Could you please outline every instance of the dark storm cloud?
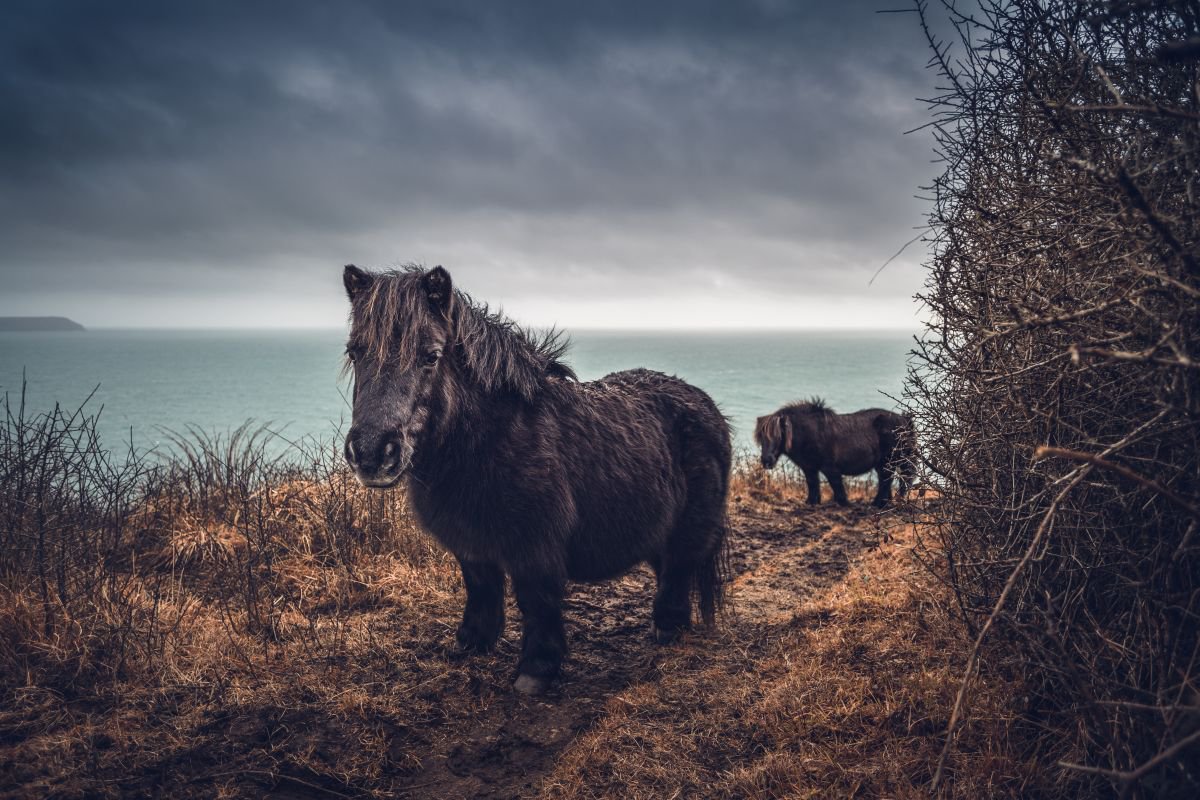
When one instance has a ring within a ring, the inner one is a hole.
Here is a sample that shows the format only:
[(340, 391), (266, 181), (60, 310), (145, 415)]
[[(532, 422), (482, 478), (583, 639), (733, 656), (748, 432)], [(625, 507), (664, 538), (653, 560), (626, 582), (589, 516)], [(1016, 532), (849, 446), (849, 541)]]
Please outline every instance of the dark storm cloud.
[(254, 286), (316, 291), (338, 262), (480, 257), (513, 288), (627, 292), (606, 278), (652, 272), (643, 287), (664, 289), (680, 277), (743, 280), (746, 266), (782, 291), (844, 291), (861, 285), (922, 218), (911, 196), (929, 172), (927, 142), (898, 134), (925, 119), (918, 101), (932, 83), (917, 27), (911, 19), (872, 13), (881, 4), (776, 2), (532, 3), (143, 3), (43, 2), (7, 4), (0, 31), (0, 275), (9, 293), (44, 296), (63, 284), (132, 296)]

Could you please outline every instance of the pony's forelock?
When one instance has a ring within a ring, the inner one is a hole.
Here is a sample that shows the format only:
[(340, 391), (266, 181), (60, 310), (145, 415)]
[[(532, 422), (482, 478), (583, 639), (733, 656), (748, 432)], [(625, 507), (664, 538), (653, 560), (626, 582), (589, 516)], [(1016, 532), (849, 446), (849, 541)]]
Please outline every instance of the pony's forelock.
[(783, 434), (782, 415), (777, 412), (767, 416), (759, 417), (756, 421), (754, 436), (756, 443), (765, 448), (777, 449), (783, 441)]
[(352, 345), (361, 348), (380, 365), (394, 360), (408, 366), (421, 356), (421, 332), (431, 325), (442, 324), (449, 327), (449, 345), (460, 348), (467, 367), (486, 389), (509, 388), (529, 399), (535, 394), (543, 379), (550, 377), (575, 380), (575, 373), (562, 360), (570, 343), (561, 332), (553, 329), (541, 334), (527, 331), (498, 312), (491, 312), (487, 306), (474, 303), (466, 293), (455, 289), (446, 319), (431, 306), (421, 279), (428, 273), (418, 265), (373, 274), (374, 281), (351, 302)]
[(433, 313), (426, 295), (420, 284), (420, 278), (425, 272), (418, 267), (411, 266), (372, 275), (373, 280), (353, 298), (351, 312), (351, 332), (352, 346), (360, 349), (380, 366), (391, 361), (398, 361), (406, 366), (411, 365), (416, 357), (419, 344), (419, 332), (433, 321)]

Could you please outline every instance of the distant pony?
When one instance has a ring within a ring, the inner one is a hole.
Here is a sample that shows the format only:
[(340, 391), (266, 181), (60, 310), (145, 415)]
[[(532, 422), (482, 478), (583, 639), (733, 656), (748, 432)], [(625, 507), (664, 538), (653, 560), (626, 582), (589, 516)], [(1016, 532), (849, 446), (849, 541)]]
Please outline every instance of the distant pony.
[(387, 488), (403, 482), (419, 522), (459, 559), (466, 591), (466, 604), (456, 641), (464, 650), (489, 651), (504, 630), (505, 575), (510, 578), (524, 626), (515, 689), (528, 693), (540, 693), (558, 673), (566, 648), (561, 606), (567, 580), (596, 581), (614, 577), (645, 561), (657, 575), (652, 631), (659, 642), (669, 642), (690, 626), (693, 595), (705, 622), (711, 623), (723, 597), (727, 497), (731, 460), (729, 424), (706, 393), (680, 379), (642, 369), (615, 373), (593, 382), (579, 382), (563, 360), (565, 345), (556, 333), (536, 337), (454, 289), (443, 267), (371, 273), (347, 265), (343, 278), (351, 305), (351, 328), (346, 351), (354, 378), (352, 424), (345, 442), (345, 458), (365, 487)]
[(805, 474), (809, 504), (820, 504), (820, 474), (824, 474), (833, 491), (835, 501), (844, 507), (849, 504), (842, 478), (846, 475), (860, 475), (875, 470), (878, 474), (878, 488), (874, 503), (883, 507), (890, 501), (893, 476), (897, 479), (897, 495), (903, 497), (912, 482), (914, 471), (915, 435), (911, 417), (880, 409), (869, 409), (839, 415), (818, 399), (809, 402), (797, 403), (782, 407), (773, 414), (757, 418), (754, 436), (761, 449), (761, 462), (764, 468), (772, 469), (781, 455), (787, 455)]

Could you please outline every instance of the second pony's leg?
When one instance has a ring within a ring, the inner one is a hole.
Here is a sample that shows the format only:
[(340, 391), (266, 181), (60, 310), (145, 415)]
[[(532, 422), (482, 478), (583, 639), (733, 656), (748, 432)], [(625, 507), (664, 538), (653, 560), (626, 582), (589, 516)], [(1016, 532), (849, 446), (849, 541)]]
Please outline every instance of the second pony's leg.
[(456, 640), (460, 648), (468, 651), (485, 652), (491, 649), (503, 631), (505, 618), (504, 601), (505, 577), (500, 567), (491, 563), (469, 561), (459, 558), (467, 595), (463, 618), (457, 632)]
[(807, 488), (807, 503), (811, 505), (816, 505), (821, 502), (820, 491), (820, 470), (815, 468), (802, 468), (805, 477)]
[(893, 474), (889, 464), (885, 463), (877, 469), (878, 477), (878, 488), (873, 504), (879, 507), (883, 507), (887, 505), (891, 499), (892, 490)]
[(834, 498), (838, 505), (843, 506), (848, 506), (849, 502), (841, 473), (825, 471), (825, 475), (831, 486)]
[(564, 579), (551, 575), (513, 575), (513, 588), (523, 619), (522, 646), (515, 689), (526, 694), (540, 694), (558, 674), (567, 649), (561, 607), (565, 586)]
[(905, 498), (909, 490), (912, 486), (913, 478), (912, 469), (911, 465), (906, 462), (900, 465), (896, 472), (896, 496), (900, 499)]
[(911, 446), (902, 453), (893, 456), (893, 469), (896, 475), (897, 497), (903, 499), (912, 487), (915, 476), (914, 454)]

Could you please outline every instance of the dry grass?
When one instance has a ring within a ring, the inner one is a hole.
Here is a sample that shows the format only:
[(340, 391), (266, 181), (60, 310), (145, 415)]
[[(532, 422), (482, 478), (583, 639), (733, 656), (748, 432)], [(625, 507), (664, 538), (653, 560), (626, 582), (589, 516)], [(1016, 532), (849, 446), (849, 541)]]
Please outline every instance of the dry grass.
[[(890, 541), (867, 555), (833, 588), (800, 604), (792, 614), (762, 629), (726, 627), (717, 646), (677, 655), (678, 663), (663, 664), (661, 679), (632, 687), (609, 702), (604, 719), (565, 753), (557, 770), (542, 784), (545, 796), (560, 798), (611, 797), (926, 797), (964, 655), (963, 644), (937, 595), (914, 570), (908, 554), (914, 539), (911, 526), (894, 531)], [(956, 756), (949, 797), (1029, 797), (1039, 790), (1039, 763), (1019, 754), (1024, 736), (1009, 702), (1021, 689), (993, 675), (971, 730), (966, 733)]]
[[(747, 469), (735, 481), (731, 510), (743, 572), (732, 588), (736, 609), (719, 630), (675, 648), (655, 648), (636, 622), (649, 605), (644, 575), (578, 592), (569, 615), (588, 617), (575, 631), (574, 669), (560, 694), (529, 704), (509, 689), (516, 640), (515, 609), (497, 655), (463, 661), (450, 646), (463, 599), (455, 562), (414, 527), (400, 493), (364, 494), (333, 461), (312, 452), (285, 464), (268, 459), (252, 434), (188, 440), (183, 461), (114, 467), (89, 439), (86, 414), (10, 424), (0, 449), (7, 552), (23, 555), (0, 564), (0, 797), (509, 796), (916, 796), (922, 793), (942, 739), (963, 647), (938, 591), (915, 577), (908, 554), (914, 530), (862, 508), (803, 510), (803, 484), (793, 474)], [(1021, 692), (997, 676), (990, 676), (952, 761), (951, 795), (968, 797), (1030, 794), (1036, 785), (1036, 763), (1013, 756), (1023, 740), (1006, 702)], [(782, 582), (776, 590), (751, 581), (766, 575)]]

